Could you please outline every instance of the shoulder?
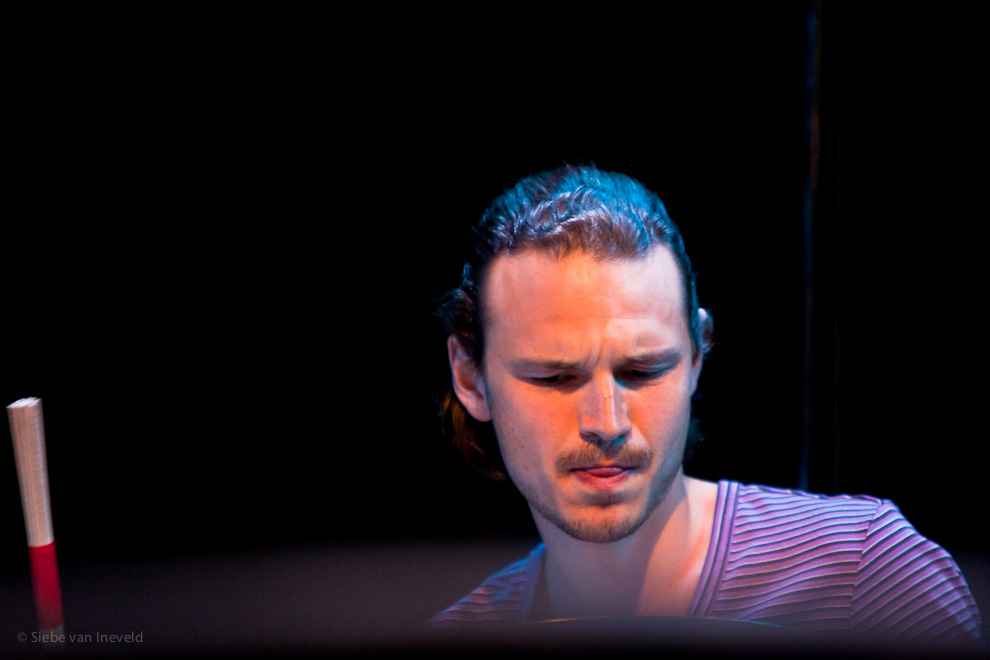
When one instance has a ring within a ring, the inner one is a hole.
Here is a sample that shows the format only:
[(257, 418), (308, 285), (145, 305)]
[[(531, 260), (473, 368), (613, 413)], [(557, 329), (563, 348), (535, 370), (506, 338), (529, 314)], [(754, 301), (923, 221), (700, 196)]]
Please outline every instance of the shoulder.
[[(874, 520), (884, 504), (879, 498), (865, 496), (826, 496), (795, 490), (722, 481), (723, 505), (715, 524), (720, 527), (721, 574), (719, 582), (722, 592), (730, 591), (742, 597), (736, 601), (738, 605), (765, 613), (776, 608), (791, 613), (795, 612), (794, 593), (804, 593), (816, 598), (825, 592), (850, 598), (855, 586), (864, 547)], [(809, 601), (808, 607), (821, 605)]]
[(746, 543), (770, 534), (802, 544), (813, 538), (827, 538), (830, 542), (855, 543), (864, 541), (873, 520), (885, 505), (896, 511), (894, 504), (869, 496), (829, 496), (767, 486), (737, 484), (731, 514), (734, 543)]
[(953, 640), (980, 637), (981, 619), (970, 589), (957, 564), (944, 548), (920, 534), (892, 503), (885, 501), (875, 515), (864, 543), (853, 608), (859, 627), (885, 636), (940, 640)]
[(738, 563), (767, 563), (777, 572), (785, 566), (800, 570), (800, 562), (818, 562), (825, 555), (848, 566), (858, 564), (863, 547), (876, 517), (885, 507), (896, 512), (894, 504), (869, 496), (828, 496), (787, 489), (722, 481), (720, 485), (720, 504), (716, 520), (730, 565)]
[(725, 501), (721, 523), (724, 553), (712, 607), (731, 615), (818, 629), (848, 628), (886, 636), (909, 636), (932, 639), (979, 636), (980, 620), (972, 596), (953, 559), (943, 548), (919, 534), (891, 501), (863, 495), (823, 495), (766, 486), (721, 482)]
[(532, 600), (534, 586), (542, 562), (544, 547), (542, 542), (524, 558), (509, 565), (485, 579), (478, 587), (427, 622), (427, 629), (457, 629), (479, 624), (518, 622), (525, 618)]
[(826, 495), (811, 493), (799, 490), (780, 488), (756, 484), (742, 484), (735, 482), (727, 482), (730, 487), (734, 487), (737, 504), (744, 510), (766, 514), (776, 511), (783, 513), (789, 510), (796, 512), (801, 510), (812, 511), (846, 511), (857, 514), (869, 511), (875, 511), (885, 503), (892, 503), (867, 495)]

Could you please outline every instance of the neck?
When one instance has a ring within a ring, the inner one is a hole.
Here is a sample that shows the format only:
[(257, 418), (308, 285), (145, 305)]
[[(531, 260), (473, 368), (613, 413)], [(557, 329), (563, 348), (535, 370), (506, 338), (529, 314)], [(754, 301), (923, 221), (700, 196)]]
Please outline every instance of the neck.
[(578, 540), (566, 534), (536, 512), (535, 518), (546, 547), (545, 573), (552, 617), (557, 618), (600, 616), (666, 615), (685, 615), (698, 580), (710, 537), (714, 510), (713, 485), (688, 478), (679, 471), (664, 499), (633, 534), (615, 542), (597, 543)]

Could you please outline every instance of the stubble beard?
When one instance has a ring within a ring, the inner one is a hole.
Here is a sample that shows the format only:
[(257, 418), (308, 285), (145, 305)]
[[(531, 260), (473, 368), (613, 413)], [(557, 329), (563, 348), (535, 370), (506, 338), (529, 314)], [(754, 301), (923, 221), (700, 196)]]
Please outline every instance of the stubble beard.
[[(601, 520), (570, 519), (565, 516), (553, 500), (553, 496), (530, 491), (525, 482), (516, 478), (510, 466), (506, 465), (511, 480), (535, 513), (541, 516), (569, 536), (577, 540), (595, 543), (609, 543), (621, 540), (635, 533), (665, 499), (680, 471), (686, 446), (687, 428), (686, 423), (680, 443), (670, 447), (664, 453), (650, 486), (646, 505), (638, 512), (620, 520), (618, 511), (607, 511), (620, 505), (626, 499), (616, 492), (602, 491), (592, 496), (592, 502), (584, 508), (595, 508), (607, 515)], [(611, 453), (616, 460), (620, 456), (654, 456), (648, 448), (643, 455), (621, 446), (612, 451), (600, 452), (608, 458)], [(585, 452), (594, 450), (577, 451), (558, 458), (556, 469), (561, 470), (568, 461), (580, 461)], [(492, 421), (497, 437), (501, 437), (493, 399), (488, 399)], [(486, 381), (486, 391), (491, 392), (491, 388)], [(626, 462), (635, 464), (634, 460)]]
[(582, 510), (592, 513), (581, 513), (568, 518), (556, 504), (541, 497), (530, 497), (527, 493), (523, 493), (531, 507), (541, 516), (569, 536), (577, 540), (595, 543), (609, 543), (621, 540), (635, 533), (666, 498), (679, 472), (665, 463), (659, 467), (656, 477), (661, 480), (651, 483), (646, 504), (643, 508), (624, 517), (618, 510), (619, 506), (628, 499), (612, 491), (602, 491), (592, 495), (589, 502), (582, 506)]

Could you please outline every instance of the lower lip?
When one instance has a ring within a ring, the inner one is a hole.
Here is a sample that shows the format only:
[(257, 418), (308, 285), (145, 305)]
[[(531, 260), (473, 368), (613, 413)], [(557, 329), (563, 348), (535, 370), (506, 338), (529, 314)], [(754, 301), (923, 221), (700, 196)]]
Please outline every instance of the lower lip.
[(598, 489), (607, 489), (614, 488), (627, 480), (632, 475), (632, 470), (621, 468), (598, 468), (594, 469), (579, 469), (571, 471), (577, 480), (586, 485)]

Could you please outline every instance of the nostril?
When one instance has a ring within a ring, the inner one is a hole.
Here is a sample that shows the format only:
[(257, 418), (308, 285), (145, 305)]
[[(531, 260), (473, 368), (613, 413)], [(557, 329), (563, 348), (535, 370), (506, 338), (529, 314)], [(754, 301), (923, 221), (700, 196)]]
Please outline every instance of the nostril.
[(601, 431), (586, 430), (581, 431), (580, 436), (582, 440), (601, 448), (618, 445), (625, 441), (629, 435), (629, 431), (625, 431), (617, 433), (609, 433)]

